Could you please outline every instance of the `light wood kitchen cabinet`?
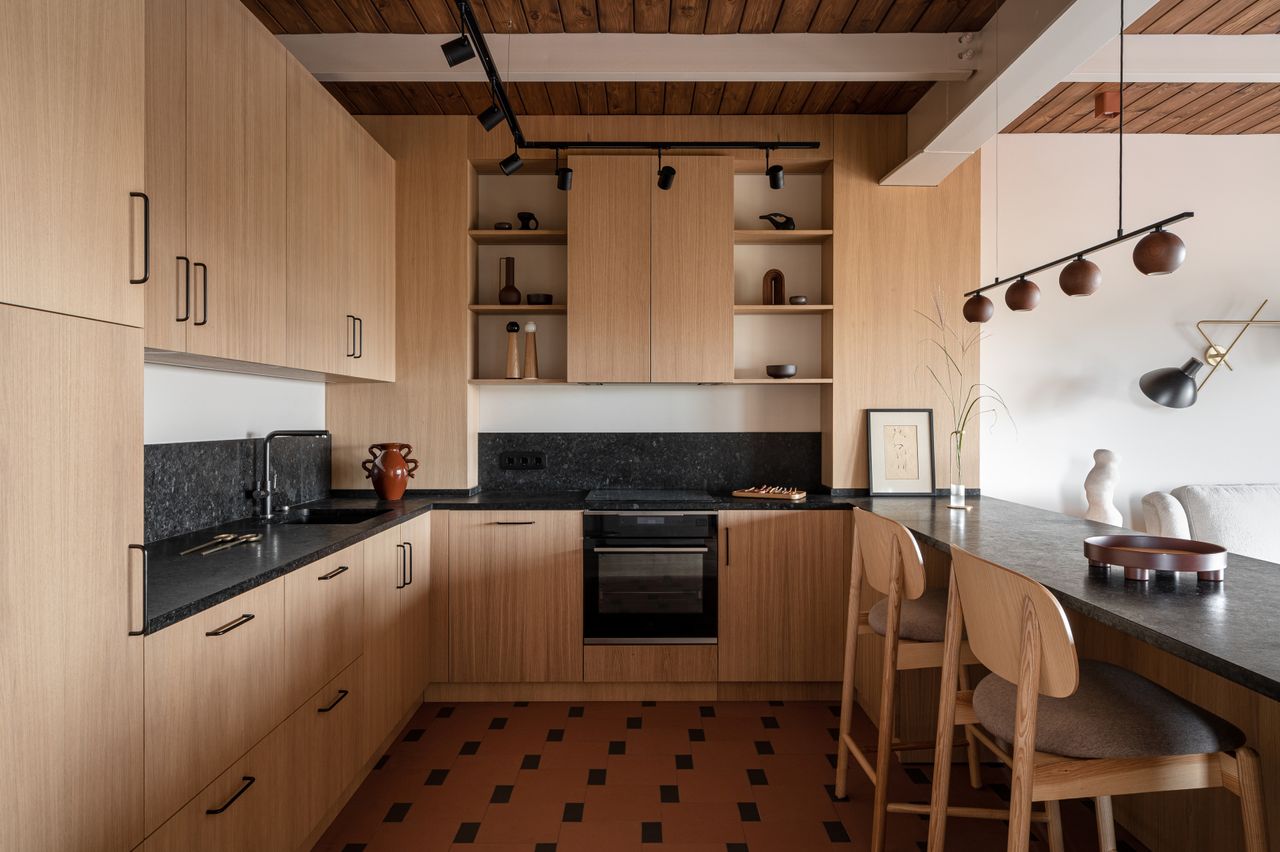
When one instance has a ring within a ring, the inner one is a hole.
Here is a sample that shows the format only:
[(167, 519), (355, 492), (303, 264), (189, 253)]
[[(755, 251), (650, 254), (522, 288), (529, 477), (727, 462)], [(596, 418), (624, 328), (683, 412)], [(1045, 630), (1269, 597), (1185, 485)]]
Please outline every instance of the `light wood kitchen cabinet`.
[(363, 651), (364, 613), (364, 546), (356, 545), (317, 561), (286, 575), (284, 582), (287, 707), (295, 708), (356, 659)]
[(403, 652), (401, 681), (403, 685), (402, 704), (406, 708), (422, 700), (429, 678), (428, 671), (429, 663), (431, 554), (431, 515), (427, 514), (419, 516), (399, 527), (407, 549), (407, 584), (402, 590), (404, 597), (401, 610), (402, 635), (401, 640)]
[(361, 378), (389, 381), (395, 378), (395, 168), (393, 159), (368, 133), (348, 116), (343, 116), (355, 138), (355, 157), (346, 172), (352, 182), (349, 227), (352, 271), (345, 281), (350, 312), (358, 319), (358, 357), (347, 361), (351, 375)]
[(15, 0), (4, 4), (4, 25), (0, 29), (0, 99), (8, 116), (0, 125), (0, 145), (5, 161), (0, 180), (5, 196), (0, 212), (0, 302), (134, 326), (142, 325), (144, 284), (130, 284), (145, 274), (143, 200), (129, 195), (144, 189), (144, 0), (86, 4), (81, 0)]
[(582, 513), (570, 511), (509, 512), (488, 511), (451, 511), (449, 529), (450, 668), (452, 682), (572, 682), (583, 680), (582, 611)]
[[(0, 600), (0, 706), (4, 713), (0, 760), (7, 769), (0, 776), (0, 848), (18, 850), (132, 849), (143, 838), (143, 638), (129, 634), (142, 628), (142, 558), (129, 546), (143, 541), (142, 332), (136, 328), (0, 304), (0, 473), (8, 485), (0, 494), (2, 587)], [(78, 270), (78, 278), (104, 288), (113, 285), (107, 263)], [(59, 55), (61, 32), (44, 40)], [(65, 13), (56, 15), (77, 26), (83, 18)], [(83, 20), (101, 20), (104, 14), (84, 14)], [(73, 43), (88, 43), (73, 32)]]
[(576, 177), (568, 203), (568, 382), (728, 382), (733, 380), (733, 168), (730, 157), (664, 156), (663, 163), (677, 168), (676, 181), (669, 191), (656, 188), (657, 157), (589, 155), (569, 158)]
[(839, 681), (842, 674), (844, 626), (850, 565), (850, 513), (842, 511), (800, 510), (721, 511), (719, 534), (719, 680), (724, 681)]
[(287, 716), (284, 651), (284, 580), (279, 578), (146, 637), (146, 829), (153, 830)]

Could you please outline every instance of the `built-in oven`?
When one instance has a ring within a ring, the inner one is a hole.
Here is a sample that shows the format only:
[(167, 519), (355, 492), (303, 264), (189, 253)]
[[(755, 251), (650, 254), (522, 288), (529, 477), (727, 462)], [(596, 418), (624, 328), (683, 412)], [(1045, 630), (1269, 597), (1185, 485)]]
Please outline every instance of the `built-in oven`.
[(589, 644), (714, 644), (717, 640), (718, 577), (717, 572), (717, 518), (714, 512), (588, 512), (584, 514), (584, 643)]

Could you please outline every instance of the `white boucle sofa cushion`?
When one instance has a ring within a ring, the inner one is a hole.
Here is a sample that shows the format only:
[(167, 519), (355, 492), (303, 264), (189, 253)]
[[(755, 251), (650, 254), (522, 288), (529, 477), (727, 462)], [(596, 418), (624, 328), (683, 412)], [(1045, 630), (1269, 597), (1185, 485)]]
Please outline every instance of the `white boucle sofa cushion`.
[(1232, 552), (1264, 560), (1280, 563), (1280, 538), (1277, 528), (1280, 523), (1280, 484), (1261, 484), (1257, 485), (1195, 485), (1176, 488), (1171, 492), (1186, 510), (1191, 538), (1222, 545)]

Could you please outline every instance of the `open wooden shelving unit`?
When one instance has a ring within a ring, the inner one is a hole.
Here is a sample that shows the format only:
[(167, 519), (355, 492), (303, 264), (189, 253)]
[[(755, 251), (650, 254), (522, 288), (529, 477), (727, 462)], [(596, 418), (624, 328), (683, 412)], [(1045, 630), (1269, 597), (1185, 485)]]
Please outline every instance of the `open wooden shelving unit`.
[(540, 229), (534, 230), (515, 230), (473, 229), (469, 231), (470, 238), (478, 245), (563, 245), (567, 243), (567, 229)]
[(829, 304), (783, 305), (770, 305), (738, 304), (734, 306), (734, 315), (788, 315), (792, 316), (803, 315), (819, 315), (833, 311), (833, 306)]
[(535, 305), (521, 304), (517, 305), (473, 304), (468, 307), (471, 313), (481, 315), (510, 315), (514, 316), (521, 315), (567, 315), (567, 306), (563, 304), (541, 305)]
[(473, 379), (469, 380), (469, 384), (475, 386), (514, 386), (563, 385), (567, 384), (565, 379), (548, 378), (526, 379)]
[(736, 229), (735, 234), (735, 245), (819, 245), (831, 238), (833, 234), (832, 229), (798, 229), (789, 231), (769, 229)]
[(778, 386), (789, 385), (818, 385), (833, 384), (833, 378), (814, 378), (798, 377), (787, 379), (775, 379), (768, 377), (762, 378), (735, 378), (732, 383), (736, 385), (774, 385)]

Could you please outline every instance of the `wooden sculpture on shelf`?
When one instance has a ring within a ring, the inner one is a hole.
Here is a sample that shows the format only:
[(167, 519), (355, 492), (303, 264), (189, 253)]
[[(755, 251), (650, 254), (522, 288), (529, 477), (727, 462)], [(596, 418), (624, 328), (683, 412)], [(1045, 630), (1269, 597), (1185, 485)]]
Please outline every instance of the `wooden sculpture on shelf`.
[(520, 328), (520, 323), (511, 320), (506, 326), (507, 336), (506, 379), (521, 379), (521, 369), (519, 357), (519, 344), (518, 340)]
[(536, 338), (536, 322), (526, 322), (525, 328), (524, 375), (525, 379), (535, 379), (539, 378)]
[(762, 305), (783, 305), (787, 303), (785, 292), (785, 276), (779, 269), (770, 269), (763, 275), (762, 288)]

